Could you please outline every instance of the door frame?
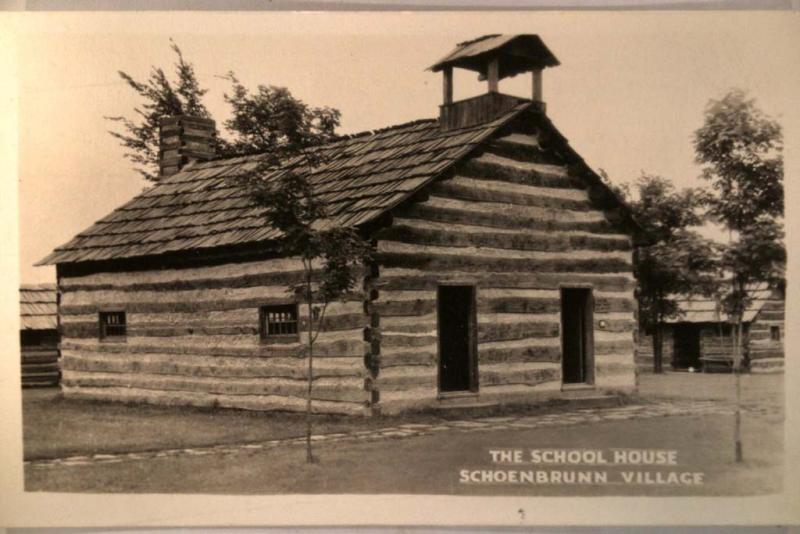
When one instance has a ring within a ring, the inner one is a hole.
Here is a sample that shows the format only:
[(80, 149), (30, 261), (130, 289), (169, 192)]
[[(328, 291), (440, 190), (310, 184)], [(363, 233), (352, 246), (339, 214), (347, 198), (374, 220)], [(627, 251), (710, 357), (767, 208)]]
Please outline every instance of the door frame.
[[(449, 396), (469, 394), (477, 394), (479, 390), (477, 337), (477, 284), (473, 282), (464, 282), (454, 281), (452, 282), (438, 282), (436, 289), (436, 326), (437, 360), (436, 364), (437, 374), (437, 394), (439, 398)], [(442, 338), (439, 309), (439, 304), (441, 288), (458, 287), (469, 288), (471, 293), (470, 304), (470, 311), (468, 317), (468, 355), (469, 389), (456, 391), (442, 391), (441, 384)]]
[[(593, 284), (559, 284), (559, 315), (560, 347), (561, 384), (562, 390), (566, 389), (583, 388), (592, 388), (595, 386), (594, 321), (594, 310), (595, 306), (594, 289)], [(565, 357), (564, 353), (565, 339), (563, 311), (563, 294), (565, 290), (584, 290), (588, 292), (587, 302), (585, 303), (586, 314), (584, 318), (584, 329), (588, 329), (588, 334), (585, 339), (584, 362), (583, 360), (584, 372), (584, 382), (564, 382), (564, 376), (563, 372)]]

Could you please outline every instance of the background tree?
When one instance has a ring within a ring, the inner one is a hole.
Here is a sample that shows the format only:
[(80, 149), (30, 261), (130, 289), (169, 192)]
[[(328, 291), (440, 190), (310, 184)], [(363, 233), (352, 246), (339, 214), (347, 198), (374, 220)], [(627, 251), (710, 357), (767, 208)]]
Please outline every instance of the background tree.
[(224, 98), (231, 108), (231, 117), (223, 123), (232, 137), (223, 150), (229, 154), (266, 153), (276, 153), (282, 160), (284, 152), (290, 152), (299, 147), (309, 147), (329, 141), (336, 137), (335, 130), (339, 125), (340, 111), (327, 107), (310, 107), (292, 96), (288, 89), (281, 87), (259, 85), (255, 92), (250, 92), (238, 79), (232, 71), (223, 78), (231, 82), (231, 94), (225, 93)]
[(122, 131), (109, 131), (111, 135), (118, 139), (126, 151), (125, 157), (134, 163), (136, 171), (149, 181), (157, 181), (159, 174), (159, 124), (162, 117), (178, 115), (188, 115), (210, 119), (210, 115), (201, 98), (208, 92), (199, 85), (193, 65), (186, 61), (178, 45), (171, 40), (169, 45), (178, 58), (174, 64), (176, 81), (171, 81), (162, 68), (152, 66), (149, 78), (143, 82), (136, 81), (131, 75), (123, 71), (117, 73), (143, 100), (141, 106), (134, 109), (134, 118), (119, 116), (105, 117), (111, 121), (117, 123), (122, 127)]
[[(252, 93), (240, 82), (233, 72), (221, 77), (231, 83), (231, 91), (222, 95), (230, 108), (231, 117), (223, 122), (224, 131), (215, 137), (215, 151), (220, 157), (263, 152), (271, 162), (282, 161), (298, 147), (307, 147), (336, 138), (335, 130), (339, 125), (340, 111), (327, 107), (311, 107), (293, 96), (287, 88), (261, 85)], [(186, 60), (177, 44), (171, 40), (170, 45), (177, 58), (174, 67), (174, 81), (170, 79), (162, 68), (152, 66), (149, 78), (141, 83), (124, 71), (118, 72), (124, 81), (142, 98), (142, 104), (134, 109), (134, 117), (114, 116), (105, 118), (120, 125), (121, 131), (109, 131), (126, 149), (125, 157), (135, 163), (135, 170), (149, 181), (154, 182), (159, 179), (159, 125), (161, 118), (168, 116), (185, 115), (203, 118), (212, 118), (202, 99), (208, 91), (200, 86), (193, 64)]]
[(730, 280), (730, 287), (722, 301), (723, 308), (733, 322), (735, 335), (734, 370), (736, 377), (737, 405), (734, 436), (736, 461), (741, 462), (743, 458), (740, 428), (740, 376), (742, 364), (743, 314), (752, 301), (752, 288), (759, 283), (774, 284), (782, 275), (785, 262), (785, 250), (783, 243), (782, 217), (784, 212), (782, 134), (780, 124), (759, 110), (754, 100), (736, 88), (718, 100), (711, 100), (705, 110), (704, 124), (694, 134), (694, 145), (697, 162), (703, 165), (702, 178), (711, 183), (713, 191), (705, 200), (709, 215), (728, 230), (730, 238), (722, 253), (722, 266)]
[(699, 190), (689, 188), (678, 191), (670, 181), (662, 177), (643, 174), (633, 185), (633, 194), (621, 191), (637, 198), (628, 200), (635, 217), (654, 243), (637, 251), (634, 269), (639, 285), (638, 296), (641, 322), (646, 329), (652, 332), (654, 363), (654, 372), (659, 373), (663, 372), (663, 337), (660, 325), (667, 319), (678, 317), (680, 312), (676, 299), (679, 295), (711, 293), (715, 284), (716, 250), (714, 243), (704, 238), (690, 228), (704, 222), (700, 212), (703, 196)]

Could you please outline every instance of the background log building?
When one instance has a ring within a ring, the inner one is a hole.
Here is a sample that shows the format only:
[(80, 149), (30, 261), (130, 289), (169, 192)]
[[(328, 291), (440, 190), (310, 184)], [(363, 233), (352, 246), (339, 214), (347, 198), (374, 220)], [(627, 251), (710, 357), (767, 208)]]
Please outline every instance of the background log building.
[[(665, 364), (670, 364), (674, 370), (731, 370), (734, 350), (733, 328), (725, 314), (721, 314), (714, 299), (697, 297), (679, 301), (681, 316), (661, 324), (663, 335), (663, 357)], [(784, 365), (784, 347), (783, 340), (785, 332), (784, 312), (785, 306), (783, 292), (778, 289), (771, 289), (764, 284), (752, 288), (753, 301), (743, 316), (743, 346), (745, 362), (752, 373), (782, 372)], [(637, 349), (637, 364), (643, 372), (653, 371), (652, 336), (642, 332)]]
[(20, 334), (22, 386), (26, 387), (58, 385), (60, 376), (58, 359), (59, 355), (58, 345), (59, 341), (57, 319), (56, 286), (52, 284), (29, 284), (20, 286)]
[[(542, 70), (559, 62), (536, 35), (483, 37), (463, 44), (431, 68), (444, 74), (444, 100), (439, 117), (346, 137), (321, 147), (323, 165), (304, 170), (329, 208), (327, 224), (358, 226), (376, 245), (375, 262), (364, 267), (363, 286), (329, 307), (315, 350), (314, 409), (321, 412), (369, 414), (465, 403), (525, 402), (599, 392), (627, 392), (635, 389), (634, 332), (636, 326), (632, 256), (636, 227), (627, 209), (571, 147), (547, 117), (542, 99)], [(203, 161), (215, 129), (212, 121), (173, 116), (163, 123), (162, 180), (53, 252), (42, 263), (57, 264), (65, 394), (73, 397), (272, 410), (303, 410), (305, 393), (304, 320), (285, 285), (300, 279), (300, 260), (277, 256), (271, 243), (278, 235), (234, 178), (257, 167), (261, 155)], [(452, 99), (452, 68), (476, 70), (488, 80), (489, 93), (454, 103)], [(532, 99), (523, 99), (498, 92), (499, 79), (532, 71)]]

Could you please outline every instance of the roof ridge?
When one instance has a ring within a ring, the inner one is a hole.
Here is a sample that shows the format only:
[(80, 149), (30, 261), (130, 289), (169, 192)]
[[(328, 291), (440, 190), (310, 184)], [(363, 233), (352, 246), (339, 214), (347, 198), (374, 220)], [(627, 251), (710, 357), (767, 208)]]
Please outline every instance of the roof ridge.
[[(338, 135), (334, 138), (327, 142), (310, 148), (314, 149), (331, 146), (344, 141), (366, 137), (413, 126), (424, 123), (433, 122), (439, 120), (435, 118), (426, 118), (424, 119), (417, 119), (376, 129), (359, 131), (354, 133)], [(226, 155), (220, 155), (198, 163), (203, 164), (224, 161), (239, 158), (262, 156), (267, 152), (264, 151), (254, 151), (245, 153)]]
[(482, 36), (465, 41), (456, 44), (457, 47), (462, 47), (470, 45), (480, 41), (492, 38), (499, 37), (504, 34), (487, 34)]

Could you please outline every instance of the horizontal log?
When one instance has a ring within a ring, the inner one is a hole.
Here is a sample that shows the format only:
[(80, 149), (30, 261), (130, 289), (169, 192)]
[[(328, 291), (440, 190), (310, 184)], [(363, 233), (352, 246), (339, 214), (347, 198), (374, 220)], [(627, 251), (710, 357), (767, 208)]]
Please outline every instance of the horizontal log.
[[(438, 182), (432, 187), (431, 192), (437, 196), (469, 201), (505, 203), (524, 206), (585, 211), (594, 209), (584, 191), (566, 189), (538, 188), (526, 186), (481, 180), (457, 176), (451, 179)], [(562, 195), (546, 194), (553, 191), (576, 192), (580, 195)]]
[(436, 304), (435, 300), (422, 300), (417, 300), (377, 302), (373, 303), (374, 310), (383, 317), (421, 316), (429, 314), (436, 310)]
[(381, 392), (394, 391), (401, 389), (430, 388), (437, 388), (437, 369), (433, 367), (410, 366), (402, 367), (399, 366), (386, 369), (382, 372), (375, 385)]
[(37, 352), (32, 354), (23, 352), (21, 354), (21, 362), (25, 364), (49, 363), (57, 361), (59, 357), (59, 351), (49, 351), (47, 352)]
[(529, 271), (597, 272), (618, 273), (632, 268), (630, 261), (616, 258), (580, 259), (553, 259), (537, 260), (525, 258), (499, 258), (464, 255), (432, 253), (381, 252), (376, 254), (377, 258), (388, 266), (437, 271), (455, 270), (480, 272), (489, 270), (503, 272), (516, 271), (520, 272)]
[(591, 286), (595, 289), (605, 291), (631, 291), (635, 286), (635, 281), (630, 274), (621, 273), (599, 274), (524, 272), (520, 273), (496, 272), (465, 272), (455, 271), (431, 273), (423, 270), (395, 268), (386, 268), (381, 270), (380, 279), (376, 282), (382, 289), (393, 290), (401, 289), (418, 290), (435, 290), (439, 284), (454, 280), (469, 280), (480, 288), (556, 289), (564, 285), (574, 284)]
[[(236, 379), (227, 379), (163, 375), (108, 373), (85, 373), (65, 370), (62, 377), (62, 384), (67, 387), (88, 387), (92, 388), (111, 387), (123, 387), (153, 390), (201, 392), (226, 395), (275, 395), (304, 399), (307, 393), (307, 385), (305, 381), (280, 378)], [(359, 379), (339, 378), (323, 378), (315, 382), (312, 392), (312, 399), (345, 402), (365, 402), (366, 394), (363, 390), (363, 381)]]
[(59, 283), (59, 287), (102, 286), (107, 285), (113, 288), (121, 285), (140, 284), (156, 284), (180, 281), (211, 279), (226, 279), (250, 275), (278, 273), (303, 272), (302, 261), (298, 258), (274, 258), (265, 260), (249, 261), (233, 261), (221, 264), (206, 266), (127, 271), (101, 272), (85, 275), (73, 276), (62, 274)]
[(458, 168), (459, 174), (478, 178), (499, 180), (512, 183), (532, 185), (544, 187), (567, 188), (580, 189), (585, 185), (563, 174), (549, 173), (532, 170), (515, 168), (510, 166), (472, 158)]
[[(87, 372), (168, 374), (205, 377), (232, 378), (286, 378), (308, 380), (308, 362), (306, 358), (280, 360), (276, 358), (265, 359), (174, 355), (127, 355), (83, 354), (78, 353), (65, 356), (62, 365), (64, 369)], [(362, 358), (315, 359), (313, 370), (314, 379), (332, 377), (366, 377)]]
[(533, 386), (548, 382), (561, 381), (561, 370), (559, 366), (542, 368), (527, 368), (499, 369), (488, 369), (484, 368), (479, 370), (479, 379), (481, 386), (509, 385), (516, 384), (523, 384)]
[(410, 350), (410, 351), (396, 350), (392, 351), (388, 350), (381, 354), (381, 369), (403, 366), (437, 366), (438, 358), (436, 350)]
[(780, 311), (761, 311), (758, 315), (758, 320), (771, 321), (782, 321), (786, 318), (784, 312)]
[[(477, 313), (482, 314), (513, 313), (532, 314), (559, 313), (561, 308), (560, 298), (529, 297), (525, 296), (485, 297), (479, 292), (477, 306)], [(391, 316), (420, 316), (429, 314), (435, 311), (436, 307), (435, 296), (427, 299), (397, 300), (375, 303), (375, 307), (382, 315)], [(636, 304), (633, 298), (594, 297), (594, 309), (597, 314), (608, 313), (633, 312)]]
[[(607, 319), (602, 315), (600, 314), (594, 318), (594, 326), (595, 330), (601, 332), (622, 333), (633, 332), (636, 328), (636, 322), (632, 317), (624, 319)], [(604, 321), (604, 326), (602, 329), (599, 322)]]
[(21, 367), (23, 375), (27, 374), (38, 373), (44, 373), (59, 372), (59, 364), (56, 362), (52, 362), (50, 363), (24, 363)]
[[(206, 346), (181, 344), (171, 345), (101, 342), (96, 343), (65, 341), (62, 345), (62, 350), (71, 350), (93, 352), (102, 352), (123, 354), (127, 353), (134, 354), (159, 353), (166, 354), (187, 354), (215, 356), (278, 358), (300, 358), (305, 357), (307, 350), (305, 345), (299, 344), (286, 345), (268, 344), (260, 344), (248, 346)], [(369, 345), (363, 341), (355, 340), (341, 340), (330, 343), (321, 343), (315, 344), (314, 357), (336, 358), (361, 357), (369, 350)]]
[(498, 345), (483, 346), (479, 345), (478, 350), (479, 365), (495, 363), (515, 363), (538, 362), (559, 362), (561, 357), (561, 348), (557, 345), (538, 345), (531, 343), (518, 344)]
[(525, 231), (515, 232), (486, 229), (477, 226), (426, 222), (419, 222), (411, 219), (397, 222), (392, 226), (377, 234), (378, 239), (420, 244), (453, 247), (490, 247), (498, 249), (528, 251), (567, 252), (573, 250), (622, 251), (632, 250), (629, 239), (616, 236), (608, 236), (577, 233), (538, 233)]
[(510, 137), (500, 138), (493, 141), (486, 145), (486, 152), (515, 160), (559, 165), (566, 164), (552, 151), (546, 150), (537, 144), (515, 142), (519, 137)]
[(382, 333), (381, 338), (381, 346), (382, 350), (399, 347), (402, 348), (409, 348), (414, 347), (418, 348), (435, 347), (437, 343), (437, 335), (393, 334)]
[[(199, 324), (195, 322), (185, 325), (179, 325), (164, 323), (138, 323), (130, 320), (127, 329), (127, 335), (131, 337), (163, 337), (258, 335), (260, 331), (257, 316), (248, 324), (227, 324), (223, 323), (209, 325)], [(366, 326), (367, 317), (363, 313), (332, 316), (327, 316), (323, 319), (322, 332), (329, 332), (350, 330)], [(83, 339), (100, 337), (99, 325), (96, 320), (89, 322), (68, 322), (62, 324), (62, 335), (66, 338), (72, 338)], [(307, 317), (300, 317), (298, 329), (302, 332), (308, 331)], [(318, 322), (314, 322), (314, 332), (318, 327)]]
[(58, 347), (54, 347), (51, 349), (41, 350), (32, 350), (23, 348), (20, 352), (20, 356), (21, 356), (23, 360), (30, 360), (58, 358)]
[(288, 287), (296, 285), (304, 280), (304, 270), (293, 270), (282, 272), (266, 272), (233, 276), (225, 276), (218, 278), (168, 279), (164, 281), (142, 282), (126, 282), (122, 276), (120, 280), (101, 283), (86, 283), (65, 278), (60, 285), (60, 289), (65, 292), (84, 291), (102, 291), (109, 290), (131, 292), (204, 290), (249, 288), (263, 286), (271, 286)]
[(755, 351), (750, 351), (749, 355), (751, 360), (771, 359), (778, 358), (784, 358), (784, 353), (782, 349), (775, 350)]
[(620, 234), (613, 225), (602, 216), (602, 212), (571, 212), (592, 214), (594, 218), (587, 220), (571, 220), (559, 215), (557, 211), (540, 208), (520, 208), (501, 204), (460, 202), (432, 196), (428, 201), (411, 204), (397, 215), (402, 217), (448, 223), (468, 224), (501, 229), (525, 229), (552, 232), (576, 230), (601, 234)]
[[(249, 308), (258, 308), (262, 306), (291, 304), (295, 301), (291, 298), (246, 298), (248, 299), (179, 301), (157, 302), (118, 302), (117, 306), (123, 307), (126, 312), (133, 313), (175, 313), (217, 311), (222, 311)], [(64, 315), (86, 314), (97, 313), (106, 309), (107, 304), (90, 303), (78, 305), (62, 305), (59, 312)], [(346, 294), (345, 299), (353, 301), (363, 301), (363, 294)]]
[(173, 290), (158, 289), (145, 291), (122, 291), (115, 289), (71, 291), (61, 290), (61, 306), (68, 306), (97, 303), (113, 304), (121, 302), (131, 303), (148, 302), (214, 300), (237, 300), (258, 298), (263, 299), (282, 299), (292, 301), (296, 300), (294, 292), (284, 285), (271, 285), (233, 288), (225, 287), (211, 289), (205, 288), (195, 289)]
[(547, 322), (540, 322), (491, 323), (481, 322), (479, 318), (478, 325), (478, 341), (479, 343), (530, 338), (545, 338), (558, 337), (560, 330), (559, 323)]
[[(114, 401), (129, 403), (142, 403), (172, 406), (184, 405), (211, 408), (231, 408), (261, 411), (287, 411), (304, 412), (306, 408), (305, 399), (272, 395), (223, 395), (200, 392), (174, 391), (155, 391), (146, 389), (119, 387), (93, 388), (82, 387), (61, 387), (66, 398), (91, 400)], [(322, 413), (356, 415), (368, 415), (364, 403), (317, 401), (312, 403), (312, 413)]]
[(437, 320), (435, 312), (430, 314), (419, 316), (387, 316), (382, 318), (381, 327), (382, 333), (390, 334), (395, 333), (430, 333), (435, 334), (437, 329)]
[(598, 340), (596, 339), (594, 343), (594, 351), (596, 355), (616, 354), (621, 352), (625, 352), (633, 355), (634, 349), (634, 344), (632, 339), (622, 340)]

